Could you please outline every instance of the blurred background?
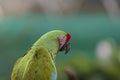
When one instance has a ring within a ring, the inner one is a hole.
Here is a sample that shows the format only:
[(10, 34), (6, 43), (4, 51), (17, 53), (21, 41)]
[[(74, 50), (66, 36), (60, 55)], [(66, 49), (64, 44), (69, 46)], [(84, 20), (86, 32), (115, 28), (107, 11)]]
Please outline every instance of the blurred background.
[[(25, 52), (27, 52), (32, 45), (40, 36), (49, 31), (57, 29), (62, 30), (69, 32), (72, 36), (71, 45), (71, 49), (69, 53), (70, 54), (64, 55), (64, 51), (59, 53), (56, 59), (56, 64), (58, 72), (58, 80), (70, 80), (120, 80), (120, 0), (0, 0), (0, 80), (10, 80), (10, 77), (13, 66), (15, 62), (19, 57), (23, 56)], [(73, 77), (74, 79), (70, 78)]]

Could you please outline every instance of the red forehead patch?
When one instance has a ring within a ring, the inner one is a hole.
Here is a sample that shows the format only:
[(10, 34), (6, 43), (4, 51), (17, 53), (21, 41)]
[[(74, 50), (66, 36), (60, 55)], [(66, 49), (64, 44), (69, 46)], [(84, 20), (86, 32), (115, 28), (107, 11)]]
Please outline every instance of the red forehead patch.
[(65, 36), (67, 37), (66, 41), (69, 41), (71, 39), (71, 35), (69, 33)]

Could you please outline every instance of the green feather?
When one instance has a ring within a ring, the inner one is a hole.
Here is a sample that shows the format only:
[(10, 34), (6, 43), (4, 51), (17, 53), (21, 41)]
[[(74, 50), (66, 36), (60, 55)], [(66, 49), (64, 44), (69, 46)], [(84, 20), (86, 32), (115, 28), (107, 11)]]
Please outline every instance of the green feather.
[(57, 30), (53, 30), (55, 31), (51, 31), (42, 36), (38, 41), (34, 43), (34, 44), (31, 48), (26, 55), (19, 59), (17, 61), (14, 66), (11, 77), (11, 80), (56, 80), (56, 78), (53, 78), (57, 73), (54, 61), (54, 59), (58, 52), (59, 46), (58, 37), (61, 35), (66, 35), (67, 33), (63, 31)]

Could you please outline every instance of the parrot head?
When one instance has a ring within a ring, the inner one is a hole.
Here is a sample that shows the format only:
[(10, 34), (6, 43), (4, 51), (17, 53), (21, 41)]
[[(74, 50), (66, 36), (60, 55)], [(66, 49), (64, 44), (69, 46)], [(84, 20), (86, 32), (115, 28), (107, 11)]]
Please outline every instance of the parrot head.
[(57, 54), (59, 51), (65, 51), (65, 53), (69, 53), (68, 52), (70, 49), (70, 43), (71, 35), (68, 33), (61, 30), (55, 30), (48, 32), (41, 37), (40, 38), (34, 45), (34, 47), (38, 47), (42, 45), (43, 46), (48, 49), (48, 50), (53, 57), (54, 58)]
[(66, 35), (61, 35), (58, 37), (59, 43), (59, 51), (65, 51), (65, 53), (69, 53), (68, 52), (70, 49), (70, 40), (71, 36), (68, 32)]

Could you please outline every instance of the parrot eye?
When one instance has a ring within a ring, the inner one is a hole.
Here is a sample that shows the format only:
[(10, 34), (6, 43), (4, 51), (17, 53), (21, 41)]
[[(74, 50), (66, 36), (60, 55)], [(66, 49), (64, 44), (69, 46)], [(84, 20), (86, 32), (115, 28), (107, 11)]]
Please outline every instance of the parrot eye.
[[(70, 36), (68, 33), (66, 37), (66, 35), (62, 35), (58, 37), (60, 47), (59, 45), (59, 51), (65, 51), (65, 54), (68, 53), (69, 49), (70, 51)], [(67, 36), (69, 35), (69, 37)], [(69, 38), (69, 40), (67, 39)]]

